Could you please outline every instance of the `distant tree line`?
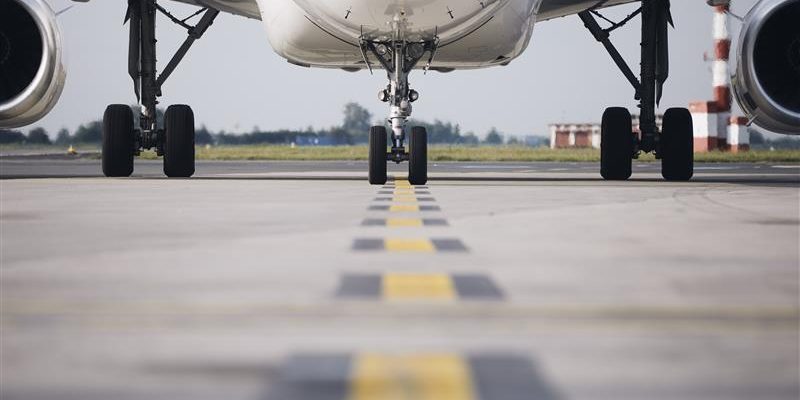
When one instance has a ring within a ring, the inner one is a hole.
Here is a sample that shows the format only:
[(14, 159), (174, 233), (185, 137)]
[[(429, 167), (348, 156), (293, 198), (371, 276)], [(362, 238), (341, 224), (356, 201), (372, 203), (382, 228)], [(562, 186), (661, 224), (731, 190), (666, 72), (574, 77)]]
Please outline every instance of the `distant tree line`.
[[(310, 127), (304, 130), (262, 130), (256, 127), (247, 133), (212, 132), (202, 125), (196, 129), (195, 142), (199, 145), (243, 145), (262, 144), (285, 145), (293, 143), (300, 145), (347, 145), (367, 143), (370, 126), (374, 124), (373, 115), (361, 105), (352, 102), (344, 105), (342, 125), (323, 129), (314, 129)], [(523, 139), (504, 134), (492, 127), (482, 139), (471, 132), (462, 132), (459, 125), (438, 120), (431, 122), (413, 119), (408, 122), (408, 126), (423, 126), (427, 130), (429, 143), (434, 144), (487, 145), (525, 145), (537, 147), (549, 145), (549, 139), (541, 136), (528, 136)], [(53, 139), (46, 130), (40, 127), (33, 128), (26, 134), (16, 130), (0, 130), (0, 144), (14, 143), (44, 145), (52, 144), (66, 146), (74, 144), (99, 144), (102, 140), (102, 121), (99, 120), (80, 125), (72, 135), (65, 129), (60, 129)], [(800, 141), (792, 137), (783, 137), (776, 139), (766, 139), (758, 130), (750, 129), (751, 147), (755, 149), (800, 149)], [(132, 105), (135, 118), (135, 126), (138, 126), (138, 106)], [(157, 119), (163, 123), (164, 113), (163, 109), (157, 109)]]
[(753, 128), (749, 129), (750, 137), (750, 147), (757, 150), (772, 149), (781, 149), (800, 150), (800, 141), (796, 137), (784, 136), (774, 139), (765, 138), (763, 134), (757, 130)]
[[(374, 123), (372, 114), (359, 104), (350, 102), (344, 106), (342, 125), (323, 129), (314, 129), (310, 127), (304, 130), (262, 130), (255, 126), (251, 132), (243, 133), (211, 132), (204, 125), (196, 129), (195, 142), (199, 145), (211, 144), (215, 145), (288, 144), (294, 143), (300, 145), (347, 145), (368, 143), (369, 129)], [(429, 143), (436, 144), (486, 145), (523, 144), (538, 146), (546, 143), (546, 137), (528, 137), (524, 143), (512, 136), (507, 138), (493, 127), (481, 141), (473, 132), (462, 133), (458, 124), (436, 120), (432, 123), (420, 120), (410, 120), (407, 126), (423, 126), (427, 130)], [(15, 130), (0, 130), (0, 144), (16, 143), (27, 144), (51, 144), (60, 145), (83, 144), (99, 144), (102, 140), (102, 121), (98, 120), (80, 125), (72, 135), (65, 128), (58, 131), (54, 139), (41, 127), (31, 129), (27, 135)], [(134, 125), (138, 126), (138, 106), (132, 104), (135, 118)], [(163, 122), (164, 110), (157, 108), (157, 119)]]

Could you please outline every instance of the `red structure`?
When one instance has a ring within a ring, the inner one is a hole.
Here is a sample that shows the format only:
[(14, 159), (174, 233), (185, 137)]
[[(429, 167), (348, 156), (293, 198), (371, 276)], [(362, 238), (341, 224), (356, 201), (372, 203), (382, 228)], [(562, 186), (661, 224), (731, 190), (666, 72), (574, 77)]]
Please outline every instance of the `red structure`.
[[(714, 51), (711, 61), (712, 71), (713, 101), (690, 102), (689, 109), (692, 114), (694, 126), (694, 152), (704, 152), (717, 149), (725, 151), (729, 149), (735, 151), (749, 149), (749, 136), (747, 132), (746, 124), (738, 124), (742, 120), (737, 117), (731, 117), (731, 105), (732, 99), (730, 86), (729, 59), (731, 43), (728, 27), (728, 15), (730, 0), (715, 0), (708, 3), (714, 8), (713, 27)], [(735, 141), (737, 145), (729, 146), (731, 140)]]

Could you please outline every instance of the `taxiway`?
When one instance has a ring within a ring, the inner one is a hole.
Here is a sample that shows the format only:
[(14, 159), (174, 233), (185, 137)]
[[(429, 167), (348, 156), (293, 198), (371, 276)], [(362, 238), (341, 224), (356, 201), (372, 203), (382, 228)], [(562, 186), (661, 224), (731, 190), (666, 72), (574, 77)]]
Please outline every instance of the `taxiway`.
[(699, 164), (692, 183), (661, 182), (657, 164), (636, 164), (631, 182), (603, 182), (592, 163), (447, 163), (431, 165), (431, 180), (425, 187), (409, 187), (400, 168), (389, 172), (398, 178), (381, 187), (367, 185), (362, 162), (198, 162), (196, 179), (162, 179), (159, 162), (136, 162), (136, 178), (100, 179), (98, 161), (4, 156), (0, 161), (0, 275), (2, 399), (300, 399), (610, 399), (798, 399), (800, 351), (800, 168), (796, 165), (745, 164)]

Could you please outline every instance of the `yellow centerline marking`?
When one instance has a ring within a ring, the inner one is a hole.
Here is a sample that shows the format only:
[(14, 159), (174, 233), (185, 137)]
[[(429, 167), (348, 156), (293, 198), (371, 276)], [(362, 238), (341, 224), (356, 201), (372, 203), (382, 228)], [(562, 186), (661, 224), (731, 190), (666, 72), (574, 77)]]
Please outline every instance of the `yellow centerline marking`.
[(450, 276), (443, 274), (422, 274), (400, 273), (389, 273), (382, 276), (382, 292), (384, 300), (454, 300), (457, 296), (453, 282)]
[(385, 250), (399, 252), (434, 252), (435, 248), (432, 242), (427, 239), (407, 239), (394, 238), (390, 239), (385, 239), (384, 244)]
[(366, 353), (358, 356), (355, 361), (350, 390), (349, 400), (403, 400), (407, 399), (430, 400), (475, 400), (475, 396), (469, 368), (463, 358), (453, 354), (390, 355)]
[(390, 212), (418, 212), (419, 210), (419, 206), (415, 204), (399, 204), (395, 205), (391, 205), (389, 209)]
[(417, 202), (417, 198), (414, 196), (399, 196), (395, 195), (393, 198), (393, 202), (410, 203)]
[(386, 221), (386, 227), (416, 227), (423, 226), (423, 220), (416, 218), (388, 218)]

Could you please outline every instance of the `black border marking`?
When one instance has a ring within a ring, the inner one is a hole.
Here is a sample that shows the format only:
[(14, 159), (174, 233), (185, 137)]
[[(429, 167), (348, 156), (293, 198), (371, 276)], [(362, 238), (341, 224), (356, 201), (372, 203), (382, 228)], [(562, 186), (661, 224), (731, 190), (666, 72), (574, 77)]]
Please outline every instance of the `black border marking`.
[(452, 238), (435, 238), (431, 240), (437, 252), (467, 252), (468, 250), (466, 246), (458, 239)]
[(352, 250), (359, 251), (381, 251), (385, 250), (385, 245), (384, 239), (366, 238), (359, 238), (354, 240), (352, 247)]
[(504, 295), (502, 292), (488, 276), (477, 274), (452, 274), (451, 279), (460, 299), (478, 300), (504, 300)]
[(559, 400), (563, 398), (545, 380), (538, 372), (532, 361), (525, 357), (512, 354), (488, 354), (474, 354), (466, 356), (472, 373), (473, 381), (480, 399), (509, 400), (535, 399), (540, 400)]
[(335, 295), (337, 298), (350, 299), (364, 299), (379, 300), (382, 296), (382, 277), (377, 274), (344, 274), (340, 280), (340, 284)]

